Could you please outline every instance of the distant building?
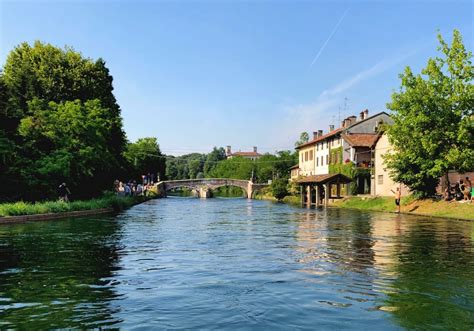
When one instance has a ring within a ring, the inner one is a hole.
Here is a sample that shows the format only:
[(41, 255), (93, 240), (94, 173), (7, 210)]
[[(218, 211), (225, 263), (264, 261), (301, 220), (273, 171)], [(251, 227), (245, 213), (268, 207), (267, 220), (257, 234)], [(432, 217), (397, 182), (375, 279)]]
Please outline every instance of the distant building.
[(228, 159), (231, 159), (233, 157), (238, 157), (236, 156), (247, 158), (245, 159), (256, 160), (258, 159), (263, 155), (257, 152), (257, 147), (255, 146), (253, 147), (253, 151), (247, 152), (243, 151), (239, 151), (234, 153), (232, 153), (231, 148), (231, 146), (227, 146), (226, 149), (226, 155)]

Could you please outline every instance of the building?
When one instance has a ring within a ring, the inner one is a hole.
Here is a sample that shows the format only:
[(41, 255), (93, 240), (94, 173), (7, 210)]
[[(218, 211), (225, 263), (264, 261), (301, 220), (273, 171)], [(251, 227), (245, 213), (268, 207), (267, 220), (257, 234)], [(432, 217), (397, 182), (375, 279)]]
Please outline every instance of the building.
[[(339, 198), (342, 190), (348, 195), (348, 183), (355, 171), (356, 191), (351, 193), (370, 194), (375, 143), (379, 136), (379, 130), (382, 124), (386, 123), (390, 124), (392, 121), (387, 113), (381, 112), (369, 117), (367, 109), (360, 113), (360, 117), (351, 116), (343, 120), (340, 127), (336, 129), (331, 125), (328, 132), (324, 134), (323, 130), (313, 131), (313, 140), (296, 147), (299, 153), (298, 171), (291, 171), (291, 178), (302, 185), (304, 190), (310, 190), (325, 182), (328, 188), (329, 196), (322, 193), (318, 196), (330, 197), (333, 193)], [(337, 178), (336, 189), (331, 186)]]
[(253, 147), (253, 151), (249, 152), (245, 152), (240, 151), (233, 153), (232, 154), (231, 147), (232, 146), (227, 146), (226, 149), (226, 156), (229, 160), (230, 159), (233, 157), (237, 157), (237, 156), (252, 160), (256, 160), (263, 156), (261, 154), (257, 152), (257, 147), (255, 146)]
[(394, 192), (396, 191), (397, 187), (401, 189), (401, 195), (405, 196), (409, 194), (409, 191), (407, 187), (401, 184), (395, 182), (390, 178), (390, 174), (385, 164), (384, 155), (391, 152), (392, 148), (387, 135), (384, 133), (378, 139), (375, 146), (374, 167), (373, 186), (372, 195), (381, 196), (394, 196)]

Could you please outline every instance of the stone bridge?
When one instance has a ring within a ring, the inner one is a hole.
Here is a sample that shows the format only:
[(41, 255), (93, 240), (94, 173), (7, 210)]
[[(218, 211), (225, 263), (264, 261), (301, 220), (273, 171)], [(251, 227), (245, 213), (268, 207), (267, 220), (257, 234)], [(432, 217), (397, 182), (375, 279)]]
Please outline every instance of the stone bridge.
[(211, 197), (212, 190), (225, 186), (231, 186), (240, 187), (245, 193), (248, 199), (254, 198), (256, 192), (257, 192), (263, 188), (268, 186), (268, 184), (256, 184), (249, 180), (243, 180), (219, 178), (213, 178), (209, 179), (193, 179), (179, 180), (161, 181), (156, 184), (157, 194), (162, 197), (166, 197), (166, 192), (173, 189), (180, 188), (186, 188), (197, 191), (200, 198), (207, 198)]

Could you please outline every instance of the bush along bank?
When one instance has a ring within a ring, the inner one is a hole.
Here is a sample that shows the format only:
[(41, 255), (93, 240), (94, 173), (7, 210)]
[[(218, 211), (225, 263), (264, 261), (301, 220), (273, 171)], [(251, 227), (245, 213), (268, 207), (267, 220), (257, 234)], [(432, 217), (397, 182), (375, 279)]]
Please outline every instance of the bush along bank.
[(11, 203), (4, 203), (0, 204), (0, 217), (30, 215), (54, 213), (64, 213), (76, 211), (107, 209), (111, 209), (114, 211), (120, 211), (127, 208), (150, 199), (152, 197), (136, 196), (122, 197), (110, 194), (99, 198), (94, 199), (68, 202), (60, 201), (48, 201), (32, 203), (22, 201)]

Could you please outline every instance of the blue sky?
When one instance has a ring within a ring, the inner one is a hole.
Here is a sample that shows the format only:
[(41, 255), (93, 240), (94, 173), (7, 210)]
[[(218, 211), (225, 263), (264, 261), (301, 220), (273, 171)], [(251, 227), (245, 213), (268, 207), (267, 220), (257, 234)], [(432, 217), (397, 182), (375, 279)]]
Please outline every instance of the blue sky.
[(4, 63), (8, 52), (20, 42), (39, 40), (59, 46), (69, 45), (91, 58), (104, 57), (114, 78), (115, 93), (122, 110), (125, 130), (130, 141), (147, 136), (157, 136), (163, 151), (169, 154), (209, 151), (213, 146), (232, 145), (233, 150), (250, 150), (255, 144), (263, 153), (292, 148), (301, 131), (327, 130), (330, 123), (338, 125), (338, 119), (368, 108), (371, 114), (384, 110), (392, 92), (399, 87), (398, 75), (407, 64), (417, 71), (424, 65), (429, 57), (437, 54), (437, 30), (450, 40), (453, 28), (459, 29), (468, 48), (473, 51), (473, 1), (163, 1), (0, 1), (0, 63)]

